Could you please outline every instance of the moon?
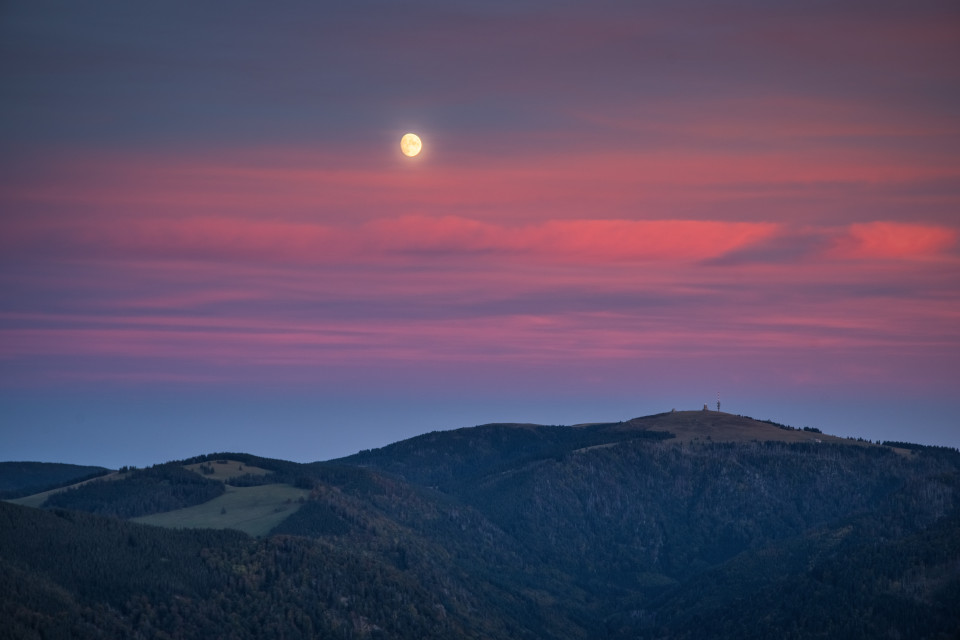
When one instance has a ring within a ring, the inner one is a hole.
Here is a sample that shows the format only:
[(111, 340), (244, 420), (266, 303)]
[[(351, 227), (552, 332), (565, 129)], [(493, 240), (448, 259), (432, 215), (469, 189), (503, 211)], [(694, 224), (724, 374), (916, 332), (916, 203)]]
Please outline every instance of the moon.
[(419, 154), (422, 148), (422, 143), (420, 139), (416, 134), (411, 133), (407, 133), (402, 136), (400, 143), (401, 150), (404, 155), (408, 157), (413, 157)]

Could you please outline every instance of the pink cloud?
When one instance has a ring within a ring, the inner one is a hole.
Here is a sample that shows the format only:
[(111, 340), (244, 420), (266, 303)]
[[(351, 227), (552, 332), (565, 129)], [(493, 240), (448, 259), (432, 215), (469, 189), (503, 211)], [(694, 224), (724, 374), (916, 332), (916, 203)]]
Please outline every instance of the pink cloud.
[[(21, 220), (10, 223), (0, 244), (9, 255), (42, 255), (51, 253), (75, 259), (189, 259), (240, 261), (253, 264), (395, 264), (442, 256), (494, 253), (506, 258), (547, 263), (583, 263), (608, 264), (625, 261), (703, 261), (764, 244), (791, 232), (790, 225), (774, 222), (687, 220), (565, 219), (511, 225), (459, 216), (410, 215), (370, 220), (360, 226), (218, 217), (128, 219)], [(958, 230), (949, 226), (875, 221), (842, 226), (803, 227), (806, 237), (821, 236), (833, 245), (824, 257), (835, 259), (907, 259), (944, 254), (957, 244)], [(223, 301), (243, 294), (237, 292), (217, 293)]]
[(369, 227), (382, 245), (397, 251), (433, 251), (449, 253), (464, 251), (488, 251), (522, 256), (550, 262), (589, 261), (605, 263), (623, 260), (699, 260), (717, 256), (767, 238), (777, 230), (777, 225), (768, 223), (732, 223), (704, 221), (561, 220), (512, 228), (449, 216), (440, 219), (409, 217), (374, 222)]
[(374, 220), (359, 227), (336, 227), (320, 224), (217, 218), (194, 218), (178, 220), (134, 220), (118, 223), (93, 220), (57, 224), (46, 222), (23, 222), (10, 226), (5, 245), (10, 252), (28, 252), (53, 248), (61, 254), (76, 256), (155, 257), (244, 260), (314, 264), (342, 261), (378, 263), (411, 253), (495, 252), (551, 262), (592, 261), (601, 263), (624, 260), (696, 260), (718, 256), (768, 238), (779, 226), (772, 223), (652, 220), (559, 220), (513, 227), (454, 216), (407, 216)]
[(937, 256), (951, 250), (957, 243), (958, 233), (956, 229), (941, 226), (888, 222), (872, 222), (868, 223), (850, 225), (842, 236), (838, 238), (831, 253), (834, 257), (853, 259), (911, 259)]

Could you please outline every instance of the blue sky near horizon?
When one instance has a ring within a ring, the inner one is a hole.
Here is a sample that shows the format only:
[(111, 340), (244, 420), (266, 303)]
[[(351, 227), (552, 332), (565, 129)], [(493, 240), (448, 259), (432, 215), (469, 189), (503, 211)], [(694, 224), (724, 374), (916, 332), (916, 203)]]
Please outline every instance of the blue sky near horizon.
[[(362, 398), (329, 400), (298, 395), (260, 395), (243, 399), (221, 393), (158, 393), (154, 391), (110, 398), (92, 394), (45, 396), (43, 405), (36, 398), (3, 398), (0, 409), (19, 429), (4, 436), (5, 459), (97, 465), (114, 468), (126, 465), (144, 466), (215, 452), (241, 452), (302, 462), (334, 459), (431, 431), (467, 427), (494, 422), (512, 422), (566, 425), (599, 421), (620, 421), (664, 411), (702, 408), (679, 396), (589, 398), (506, 398), (488, 399), (428, 396), (407, 399), (385, 394), (374, 403)], [(844, 437), (954, 445), (949, 438), (940, 439), (936, 427), (941, 417), (953, 409), (952, 403), (932, 404), (883, 403), (881, 399), (857, 405), (838, 399), (821, 399), (808, 405), (789, 398), (771, 398), (745, 406), (721, 396), (722, 410), (799, 427), (809, 426)], [(715, 408), (716, 393), (708, 403)]]
[[(723, 410), (856, 437), (960, 446), (955, 403), (960, 394), (960, 71), (960, 9), (950, 2), (562, 2), (166, 3), (11, 1), (0, 9), (0, 458), (137, 466), (225, 448), (303, 461), (333, 458), (428, 431), (499, 421), (554, 423), (617, 420), (723, 400)], [(421, 134), (425, 150), (414, 159), (401, 156), (398, 142), (406, 130)]]

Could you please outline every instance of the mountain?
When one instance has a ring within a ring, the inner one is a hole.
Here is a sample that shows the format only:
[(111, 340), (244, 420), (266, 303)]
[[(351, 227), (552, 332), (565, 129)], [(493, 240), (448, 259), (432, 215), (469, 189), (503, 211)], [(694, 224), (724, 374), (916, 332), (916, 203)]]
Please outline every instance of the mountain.
[(0, 633), (4, 637), (95, 637), (94, 629), (109, 629), (112, 635), (153, 637), (538, 638), (955, 638), (960, 627), (960, 451), (900, 443), (890, 447), (713, 411), (679, 411), (622, 422), (563, 426), (495, 424), (427, 434), (330, 462), (300, 464), (236, 453), (218, 453), (122, 474), (57, 494), (43, 510), (0, 503)]

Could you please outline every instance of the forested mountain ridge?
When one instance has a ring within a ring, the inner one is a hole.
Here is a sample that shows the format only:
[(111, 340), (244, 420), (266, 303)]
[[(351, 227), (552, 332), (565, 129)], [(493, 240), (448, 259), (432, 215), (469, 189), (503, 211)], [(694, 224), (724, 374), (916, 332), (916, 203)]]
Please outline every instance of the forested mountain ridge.
[(497, 423), (446, 431), (436, 431), (372, 450), (365, 450), (334, 462), (375, 469), (398, 475), (414, 483), (448, 489), (458, 486), (471, 486), (480, 477), (513, 470), (527, 464), (597, 447), (607, 448), (636, 441), (659, 442), (679, 446), (698, 443), (748, 443), (771, 442), (876, 446), (868, 442), (824, 434), (814, 428), (795, 428), (773, 422), (703, 409), (699, 411), (672, 411), (622, 422), (585, 424), (572, 427), (506, 423)]
[[(260, 541), (233, 532), (170, 531), (65, 511), (7, 510), (9, 527), (0, 536), (0, 569), (24, 584), (0, 598), (21, 631), (63, 629), (64, 620), (98, 620), (129, 633), (187, 638), (203, 627), (211, 637), (255, 637), (266, 629), (278, 637), (326, 637), (641, 638), (846, 637), (955, 638), (960, 626), (960, 452), (898, 443), (897, 449), (717, 412), (670, 412), (624, 422), (562, 427), (498, 424), (428, 434), (335, 461), (301, 464), (240, 454), (213, 454), (179, 462), (196, 470), (227, 459), (259, 470), (248, 476), (232, 474), (226, 482), (295, 485), (309, 496)], [(163, 568), (155, 580), (116, 566), (116, 588), (100, 594), (90, 570), (36, 558), (43, 541), (20, 539), (35, 530), (46, 534), (69, 525), (75, 548), (89, 548), (89, 531), (106, 529), (119, 539), (148, 540), (114, 554), (99, 550), (100, 563)], [(187, 585), (166, 576), (196, 576)], [(133, 491), (136, 485), (115, 480), (112, 484)]]

